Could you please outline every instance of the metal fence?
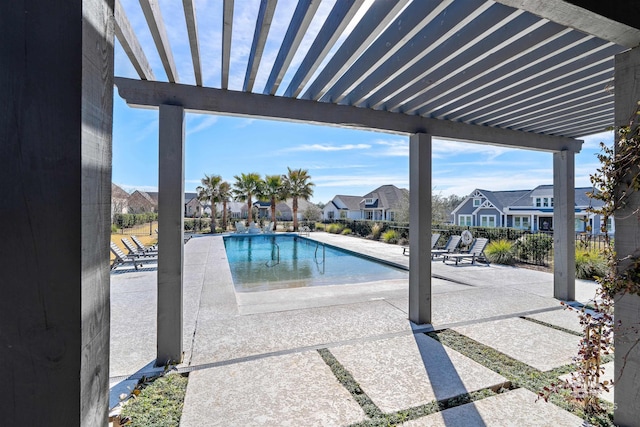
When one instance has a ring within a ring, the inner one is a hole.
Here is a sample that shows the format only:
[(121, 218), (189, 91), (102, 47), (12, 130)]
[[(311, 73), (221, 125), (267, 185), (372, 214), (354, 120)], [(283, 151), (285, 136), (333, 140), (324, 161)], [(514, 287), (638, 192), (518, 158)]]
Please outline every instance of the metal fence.
[(158, 227), (158, 221), (152, 221), (147, 223), (137, 224), (131, 227), (122, 228), (120, 227), (117, 228), (117, 233), (127, 235), (153, 235)]

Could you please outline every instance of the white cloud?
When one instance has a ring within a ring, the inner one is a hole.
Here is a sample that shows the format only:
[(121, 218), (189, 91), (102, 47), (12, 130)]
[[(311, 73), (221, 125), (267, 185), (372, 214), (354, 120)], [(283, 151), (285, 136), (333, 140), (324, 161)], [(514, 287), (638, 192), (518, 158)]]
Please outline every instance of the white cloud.
[(187, 135), (191, 135), (207, 129), (214, 125), (218, 120), (218, 116), (205, 115), (198, 115), (188, 121), (187, 128), (188, 128)]
[(408, 187), (409, 183), (409, 178), (408, 174), (387, 175), (360, 175), (351, 174), (347, 175), (329, 175), (314, 177), (313, 180), (317, 187), (359, 187), (368, 188), (368, 191), (372, 190), (382, 185), (391, 184), (401, 187)]
[(134, 192), (136, 190), (147, 192), (157, 192), (159, 187), (155, 186), (144, 185), (122, 184), (115, 184), (117, 185), (126, 191), (130, 193)]
[(603, 142), (610, 147), (613, 143), (614, 135), (613, 131), (604, 132), (580, 138), (584, 141), (582, 148), (584, 150), (589, 149), (593, 149), (598, 150), (600, 147), (600, 142)]
[(372, 143), (379, 146), (383, 148), (367, 154), (374, 156), (387, 157), (409, 157), (409, 143), (407, 138), (403, 138), (405, 139), (376, 140)]
[(349, 144), (341, 145), (319, 144), (304, 144), (302, 145), (296, 146), (280, 150), (280, 152), (318, 152), (316, 151), (325, 152), (346, 151), (351, 150), (355, 150), (368, 149), (372, 146), (368, 144)]
[(503, 154), (521, 150), (491, 145), (471, 143), (465, 143), (456, 141), (442, 140), (434, 140), (432, 146), (432, 158), (448, 158), (463, 154), (476, 154), (482, 156), (486, 160), (492, 160)]

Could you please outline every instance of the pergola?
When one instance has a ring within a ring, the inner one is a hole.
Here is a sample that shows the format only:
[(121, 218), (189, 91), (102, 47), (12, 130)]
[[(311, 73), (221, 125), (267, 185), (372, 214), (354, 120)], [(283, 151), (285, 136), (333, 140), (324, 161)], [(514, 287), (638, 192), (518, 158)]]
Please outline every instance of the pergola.
[[(0, 22), (4, 35), (0, 47), (0, 88), (6, 99), (0, 110), (0, 180), (5, 197), (0, 222), (3, 236), (0, 280), (3, 290), (0, 330), (1, 360), (12, 375), (0, 395), (0, 401), (11, 402), (8, 419), (15, 423), (105, 425), (107, 420), (109, 333), (109, 238), (113, 85), (130, 106), (159, 109), (159, 199), (161, 248), (158, 266), (158, 364), (180, 361), (182, 353), (183, 212), (185, 112), (248, 116), (410, 135), (411, 240), (410, 244), (409, 319), (416, 324), (431, 323), (430, 229), (431, 225), (431, 138), (506, 146), (552, 153), (554, 176), (554, 297), (565, 301), (574, 299), (574, 157), (583, 143), (575, 138), (627, 123), (640, 97), (639, 27), (633, 20), (640, 12), (640, 6), (621, 2), (496, 0), (455, 0), (337, 1), (298, 66), (291, 62), (318, 11), (319, 0), (299, 0), (264, 88), (254, 85), (271, 23), (278, 19), (275, 0), (261, 0), (242, 88), (229, 88), (234, 1), (221, 1), (222, 21), (199, 20), (194, 0), (183, 0), (184, 16), (163, 16), (156, 0), (139, 0), (168, 81), (158, 81), (137, 36), (118, 0), (78, 0), (64, 2), (4, 2), (0, 8)], [(626, 368), (616, 384), (616, 424), (633, 425), (640, 417), (639, 349), (631, 342), (616, 340), (616, 371)], [(204, 85), (199, 34), (212, 26), (221, 29), (220, 81)], [(186, 24), (194, 81), (181, 82), (165, 28), (178, 20)], [(640, 229), (634, 215), (616, 219), (616, 249), (620, 257), (636, 252)], [(140, 79), (113, 77), (113, 38), (119, 41)], [(635, 326), (640, 319), (640, 297), (626, 296), (616, 303), (616, 320)]]

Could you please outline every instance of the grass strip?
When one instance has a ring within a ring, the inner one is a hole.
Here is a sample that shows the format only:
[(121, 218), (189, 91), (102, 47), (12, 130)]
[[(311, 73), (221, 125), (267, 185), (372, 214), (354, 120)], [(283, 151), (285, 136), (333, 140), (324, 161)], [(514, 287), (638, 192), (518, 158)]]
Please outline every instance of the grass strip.
[(582, 336), (582, 333), (578, 332), (565, 328), (545, 322), (535, 319), (527, 317), (522, 316), (521, 319), (534, 323), (547, 327), (563, 332), (576, 336)]
[(384, 414), (382, 412), (378, 407), (362, 389), (352, 375), (335, 357), (327, 348), (317, 350), (324, 361), (329, 367), (334, 375), (338, 380), (349, 392), (356, 401), (361, 407), (367, 416), (371, 418), (378, 418)]
[[(558, 377), (575, 371), (575, 365), (571, 364), (562, 366), (551, 370), (543, 372), (463, 335), (451, 330), (426, 333), (431, 337), (501, 375), (508, 379), (515, 388), (523, 387), (537, 394), (553, 384), (559, 383)], [(595, 425), (604, 426), (613, 426), (613, 405), (607, 402), (602, 402), (603, 406), (609, 408), (606, 413), (596, 416), (590, 416), (584, 413), (581, 406), (570, 398), (569, 390), (552, 394), (548, 400), (552, 403)]]
[(179, 425), (184, 403), (188, 379), (183, 375), (174, 373), (143, 380), (135, 389), (133, 395), (123, 407), (120, 417), (120, 423), (129, 427), (173, 427)]

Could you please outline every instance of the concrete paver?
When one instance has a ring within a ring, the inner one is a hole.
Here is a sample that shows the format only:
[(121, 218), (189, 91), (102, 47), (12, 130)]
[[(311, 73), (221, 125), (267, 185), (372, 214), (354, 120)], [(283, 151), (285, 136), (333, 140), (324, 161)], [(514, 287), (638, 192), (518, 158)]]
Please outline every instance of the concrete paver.
[(496, 388), (507, 383), (505, 378), (453, 350), (446, 347), (424, 334), (371, 341), (329, 349), (351, 374), (377, 406), (385, 413), (392, 412), (425, 404), (435, 400), (441, 400), (485, 388)]
[(577, 353), (580, 337), (519, 318), (507, 319), (452, 328), (457, 332), (462, 334), (542, 371), (546, 371), (558, 367), (572, 363), (572, 359)]
[(532, 426), (541, 427), (559, 427), (584, 426), (583, 420), (567, 412), (552, 404), (537, 399), (535, 394), (525, 389), (517, 389), (471, 403), (452, 408), (401, 424), (402, 427), (484, 427), (489, 426), (512, 427)]
[(348, 425), (365, 419), (364, 412), (344, 387), (340, 385), (331, 371), (316, 351), (267, 358), (192, 372), (189, 378), (189, 383), (180, 425), (184, 427), (223, 426), (314, 426), (323, 427)]

